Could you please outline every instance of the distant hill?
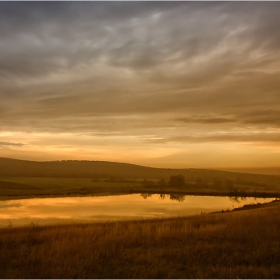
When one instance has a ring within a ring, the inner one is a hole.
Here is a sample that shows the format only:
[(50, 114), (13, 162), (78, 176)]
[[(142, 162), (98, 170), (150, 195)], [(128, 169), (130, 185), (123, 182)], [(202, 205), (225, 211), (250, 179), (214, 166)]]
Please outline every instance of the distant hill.
[(218, 169), (224, 171), (228, 171), (242, 173), (262, 174), (269, 175), (273, 175), (280, 176), (280, 167), (274, 167), (269, 168), (230, 168)]
[(71, 178), (108, 178), (112, 177), (116, 178), (137, 179), (151, 179), (168, 178), (172, 175), (176, 175), (180, 174), (184, 176), (187, 181), (206, 180), (204, 181), (223, 180), (231, 180), (235, 182), (262, 184), (263, 185), (269, 184), (280, 188), (280, 176), (241, 173), (225, 171), (198, 169), (178, 169), (158, 168), (146, 167), (132, 164), (100, 161), (80, 161), (76, 160), (39, 162), (13, 159), (7, 158), (0, 158), (0, 177), (22, 177)]

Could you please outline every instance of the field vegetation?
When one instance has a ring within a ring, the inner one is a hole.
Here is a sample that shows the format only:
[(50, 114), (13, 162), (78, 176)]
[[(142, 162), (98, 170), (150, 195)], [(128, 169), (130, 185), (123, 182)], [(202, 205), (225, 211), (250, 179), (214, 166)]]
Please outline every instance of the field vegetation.
[(280, 205), (279, 200), (265, 205), (261, 208), (244, 211), (236, 211), (223, 213), (199, 215), (199, 216), (139, 221), (111, 222), (62, 226), (28, 226), (17, 228), (10, 227), (0, 230), (0, 278), (102, 278), (267, 278), (280, 278)]
[(133, 193), (185, 195), (215, 195), (265, 197), (280, 197), (280, 176), (239, 173), (213, 170), (193, 169), (176, 169), (154, 168), (122, 163), (91, 161), (63, 161), (39, 162), (0, 158), (0, 199), (6, 199), (20, 197), (36, 197), (102, 195), (112, 195)]
[[(280, 197), (280, 187), (274, 186), (252, 185), (233, 182), (228, 179), (208, 181), (204, 180), (187, 181), (184, 176), (180, 175), (170, 176), (170, 179), (127, 179), (97, 178), (30, 178), (20, 177), (14, 178), (12, 177), (0, 178), (0, 199), (10, 199), (27, 197), (45, 197), (84, 196), (89, 195), (93, 196), (106, 195), (113, 195), (139, 193), (147, 196), (153, 194), (180, 196), (185, 195), (215, 195), (220, 196), (243, 197), (249, 196), (254, 197)], [(179, 177), (182, 181), (177, 182), (176, 177)]]
[(18, 197), (53, 197), (95, 195), (114, 195), (131, 193), (132, 190), (141, 186), (141, 183), (136, 181), (132, 182), (111, 182), (105, 179), (96, 181), (95, 179), (83, 178), (1, 178), (0, 183), (0, 199), (10, 199)]

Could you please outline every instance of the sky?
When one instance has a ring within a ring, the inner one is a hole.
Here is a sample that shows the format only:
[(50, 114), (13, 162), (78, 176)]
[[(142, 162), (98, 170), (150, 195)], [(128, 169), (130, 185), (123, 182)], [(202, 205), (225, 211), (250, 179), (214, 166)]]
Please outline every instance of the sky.
[(78, 160), (99, 160), (125, 162), (150, 166), (180, 168), (265, 167), (280, 166), (280, 2), (35, 2), (0, 2), (0, 156), (40, 161), (73, 159)]

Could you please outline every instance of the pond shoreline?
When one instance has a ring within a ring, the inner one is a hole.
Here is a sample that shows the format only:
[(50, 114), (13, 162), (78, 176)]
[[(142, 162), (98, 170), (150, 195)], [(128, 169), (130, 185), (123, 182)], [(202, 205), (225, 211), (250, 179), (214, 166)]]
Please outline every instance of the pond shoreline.
[(203, 191), (169, 191), (161, 190), (163, 191), (153, 190), (149, 191), (145, 190), (137, 189), (139, 190), (133, 190), (122, 192), (93, 192), (85, 193), (77, 192), (61, 194), (62, 193), (54, 194), (47, 194), (25, 195), (6, 195), (0, 196), (0, 200), (14, 200), (21, 199), (44, 198), (52, 198), (75, 197), (86, 197), (91, 196), (89, 197), (104, 196), (112, 196), (136, 194), (141, 194), (143, 193), (153, 195), (153, 194), (164, 195), (184, 195), (189, 196), (187, 195), (194, 196), (217, 196), (226, 197), (224, 196), (233, 197), (242, 197), (265, 198), (280, 198), (280, 193), (276, 192), (277, 193), (257, 192), (225, 192), (211, 191), (207, 192)]
[[(251, 198), (216, 196), (212, 196), (176, 195), (172, 194), (168, 195), (160, 195), (143, 193), (141, 194), (121, 195), (109, 196), (88, 196), (43, 198), (8, 200), (2, 200), (0, 207), (4, 210), (1, 220), (2, 224), (8, 223), (13, 224), (13, 220), (16, 226), (25, 223), (30, 220), (37, 220), (44, 224), (48, 223), (83, 222), (114, 221), (131, 220), (136, 220), (185, 216), (198, 216), (213, 213), (220, 213), (264, 207), (273, 202), (279, 202), (280, 200), (271, 198)], [(126, 209), (130, 209), (128, 213)]]
[(226, 213), (230, 212), (243, 211), (255, 209), (267, 207), (271, 206), (271, 205), (276, 203), (280, 203), (280, 200), (276, 199), (275, 200), (268, 202), (252, 204), (246, 204), (242, 206), (229, 210), (224, 210), (218, 211), (207, 213), (208, 214), (215, 214)]

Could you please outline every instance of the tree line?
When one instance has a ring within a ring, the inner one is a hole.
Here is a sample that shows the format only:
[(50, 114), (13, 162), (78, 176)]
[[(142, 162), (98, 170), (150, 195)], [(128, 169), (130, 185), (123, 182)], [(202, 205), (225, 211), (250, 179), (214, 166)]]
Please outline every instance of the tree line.
[[(237, 182), (233, 182), (235, 181), (228, 179), (220, 180), (222, 179), (204, 180), (202, 178), (198, 178), (194, 181), (187, 181), (185, 177), (183, 175), (179, 174), (177, 175), (173, 175), (169, 177), (169, 179), (160, 178), (158, 181), (149, 180), (145, 179), (142, 182), (142, 186), (145, 187), (155, 187), (157, 186), (161, 188), (159, 189), (163, 189), (166, 187), (173, 188), (177, 188), (181, 189), (186, 188), (189, 186), (196, 187), (212, 187), (216, 189), (225, 188), (229, 190), (234, 190), (235, 187)], [(240, 184), (240, 180), (238, 183)]]

